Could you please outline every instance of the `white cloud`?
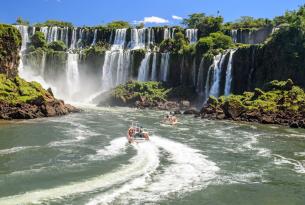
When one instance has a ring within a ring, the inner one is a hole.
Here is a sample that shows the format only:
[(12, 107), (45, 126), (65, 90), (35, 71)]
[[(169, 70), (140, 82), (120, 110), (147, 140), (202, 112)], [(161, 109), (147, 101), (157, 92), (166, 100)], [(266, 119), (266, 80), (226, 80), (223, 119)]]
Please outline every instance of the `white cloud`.
[(168, 23), (170, 22), (166, 19), (160, 17), (152, 16), (150, 17), (144, 17), (144, 20), (138, 21), (133, 21), (135, 24), (140, 23), (155, 23), (157, 24)]
[(173, 15), (172, 14), (172, 18), (175, 20), (183, 20), (183, 18), (179, 16)]

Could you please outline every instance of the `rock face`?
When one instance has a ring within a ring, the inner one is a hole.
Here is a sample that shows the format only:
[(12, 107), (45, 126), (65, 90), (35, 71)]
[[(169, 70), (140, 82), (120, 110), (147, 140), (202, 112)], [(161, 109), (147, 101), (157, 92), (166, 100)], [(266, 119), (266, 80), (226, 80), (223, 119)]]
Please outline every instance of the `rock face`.
[[(99, 106), (123, 106), (136, 107), (141, 109), (148, 108), (152, 108), (162, 110), (169, 110), (173, 111), (186, 110), (190, 108), (191, 104), (187, 97), (183, 94), (182, 96), (180, 91), (184, 89), (176, 88), (170, 88), (166, 87), (163, 83), (150, 81), (148, 82), (128, 81), (126, 84), (118, 86), (109, 93), (104, 93), (102, 97), (98, 97), (93, 101), (100, 101)], [(187, 92), (189, 96), (191, 92)]]
[(63, 115), (73, 112), (76, 112), (80, 111), (71, 105), (67, 105), (61, 100), (57, 100), (50, 89), (46, 90), (42, 88), (40, 84), (35, 82), (27, 82), (19, 77), (18, 76), (19, 54), (21, 43), (21, 36), (17, 29), (8, 25), (0, 25), (0, 119), (10, 120), (11, 119), (31, 119), (41, 117), (49, 117)]
[(14, 77), (17, 75), (18, 71), (17, 69), (19, 64), (19, 52), (21, 44), (21, 36), (17, 29), (13, 28), (12, 26), (0, 24), (0, 73), (4, 74), (10, 77)]
[(273, 81), (265, 85), (263, 90), (257, 89), (253, 92), (246, 92), (242, 95), (233, 95), (226, 97), (221, 97), (217, 99), (211, 96), (202, 109), (201, 114), (202, 118), (217, 119), (226, 119), (238, 121), (258, 122), (264, 124), (279, 124), (289, 126), (293, 128), (305, 128), (305, 92), (299, 87), (294, 85), (292, 81), (288, 80), (289, 81)]

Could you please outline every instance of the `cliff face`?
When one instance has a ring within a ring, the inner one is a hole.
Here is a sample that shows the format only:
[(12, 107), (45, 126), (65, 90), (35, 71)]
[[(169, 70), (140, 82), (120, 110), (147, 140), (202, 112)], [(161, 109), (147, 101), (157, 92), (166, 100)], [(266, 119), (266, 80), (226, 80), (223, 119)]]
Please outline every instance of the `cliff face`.
[(0, 25), (0, 119), (30, 119), (40, 117), (56, 116), (78, 111), (77, 109), (72, 106), (64, 104), (64, 102), (55, 98), (51, 90), (45, 90), (39, 83), (33, 82), (27, 82), (19, 77), (18, 78), (19, 54), (21, 43), (21, 36), (17, 29), (11, 26), (5, 25)]
[(17, 29), (13, 28), (12, 26), (6, 25), (0, 25), (0, 73), (4, 74), (11, 77), (15, 77), (17, 75), (18, 71), (19, 59), (20, 59), (19, 54), (21, 43), (21, 36)]
[(234, 56), (233, 67), (234, 67), (233, 76), (232, 89), (234, 93), (241, 93), (246, 90), (252, 90), (257, 87), (261, 88), (266, 83), (273, 80), (286, 80), (289, 78), (293, 80), (298, 86), (305, 87), (305, 83), (304, 79), (305, 73), (305, 47), (304, 49), (305, 37), (304, 32), (300, 30), (292, 28), (284, 28), (277, 31), (271, 39), (264, 45), (255, 45), (237, 50)]

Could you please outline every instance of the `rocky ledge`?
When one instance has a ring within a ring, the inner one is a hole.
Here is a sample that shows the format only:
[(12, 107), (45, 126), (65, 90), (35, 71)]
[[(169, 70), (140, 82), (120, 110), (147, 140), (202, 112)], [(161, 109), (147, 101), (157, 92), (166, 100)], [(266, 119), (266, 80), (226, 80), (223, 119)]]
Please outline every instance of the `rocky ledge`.
[(10, 120), (13, 119), (31, 119), (41, 117), (49, 117), (63, 115), (73, 112), (79, 112), (80, 110), (70, 105), (66, 104), (61, 100), (57, 100), (53, 95), (51, 90), (44, 90), (39, 83), (33, 82), (27, 82), (19, 77), (9, 78), (5, 74), (0, 74), (0, 119)]
[(128, 81), (126, 84), (117, 86), (116, 88), (109, 92), (104, 94), (95, 101), (101, 106), (122, 106), (135, 107), (141, 109), (150, 108), (148, 109), (166, 110), (175, 111), (176, 113), (180, 113), (180, 110), (187, 110), (189, 114), (194, 114), (195, 109), (191, 107), (190, 99), (194, 98), (194, 92), (192, 88), (188, 87), (182, 87), (170, 88), (165, 85), (161, 82), (156, 82), (152, 81), (146, 82), (132, 81)]
[(305, 95), (304, 90), (294, 84), (291, 80), (286, 81), (273, 81), (265, 85), (263, 89), (257, 89), (253, 92), (246, 92), (242, 95), (232, 95), (225, 97), (221, 97), (217, 99), (211, 96), (203, 107), (200, 113), (201, 118), (216, 119), (220, 120), (227, 119), (237, 121), (257, 122), (264, 124), (276, 124), (289, 126), (293, 128), (305, 128)]

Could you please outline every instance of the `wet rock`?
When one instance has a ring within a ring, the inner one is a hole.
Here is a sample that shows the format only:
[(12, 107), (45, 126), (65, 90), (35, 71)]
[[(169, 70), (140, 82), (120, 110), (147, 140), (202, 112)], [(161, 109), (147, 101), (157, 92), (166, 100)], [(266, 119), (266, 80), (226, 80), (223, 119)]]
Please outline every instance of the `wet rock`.
[(196, 115), (200, 114), (198, 110), (196, 108), (193, 108), (186, 110), (182, 113), (185, 115)]
[(294, 121), (293, 121), (289, 123), (289, 127), (292, 128), (299, 128), (299, 126), (298, 122)]

